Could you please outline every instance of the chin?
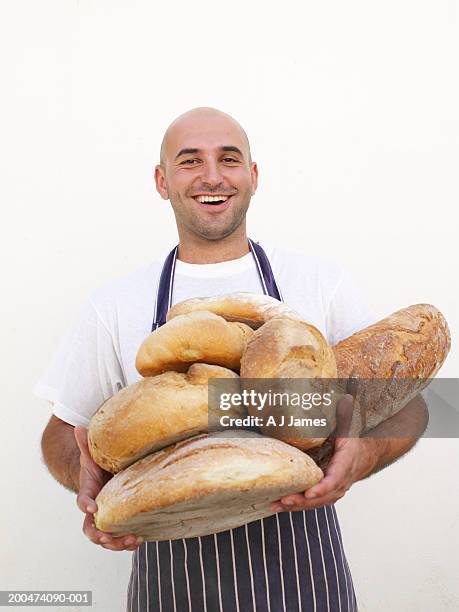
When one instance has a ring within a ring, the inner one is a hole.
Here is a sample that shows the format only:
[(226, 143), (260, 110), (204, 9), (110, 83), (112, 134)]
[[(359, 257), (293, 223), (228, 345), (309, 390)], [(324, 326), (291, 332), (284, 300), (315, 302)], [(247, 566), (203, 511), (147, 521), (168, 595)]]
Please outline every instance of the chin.
[(238, 228), (241, 224), (244, 218), (243, 218), (236, 224), (231, 224), (231, 226), (227, 226), (222, 228), (210, 227), (205, 228), (201, 227), (199, 231), (199, 234), (202, 238), (213, 241), (225, 239), (227, 237), (233, 234)]

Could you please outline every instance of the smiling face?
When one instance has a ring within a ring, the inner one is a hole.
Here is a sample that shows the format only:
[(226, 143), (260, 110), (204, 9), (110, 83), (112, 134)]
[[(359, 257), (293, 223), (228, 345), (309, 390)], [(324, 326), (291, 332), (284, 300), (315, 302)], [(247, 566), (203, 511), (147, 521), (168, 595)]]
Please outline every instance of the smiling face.
[(230, 235), (239, 228), (245, 232), (245, 217), (251, 198), (257, 187), (257, 165), (251, 161), (249, 144), (245, 133), (236, 121), (227, 115), (213, 109), (196, 109), (178, 118), (167, 130), (161, 150), (161, 163), (155, 169), (155, 178), (157, 189), (163, 199), (169, 199), (173, 208), (181, 241), (191, 237), (209, 240), (220, 240)]

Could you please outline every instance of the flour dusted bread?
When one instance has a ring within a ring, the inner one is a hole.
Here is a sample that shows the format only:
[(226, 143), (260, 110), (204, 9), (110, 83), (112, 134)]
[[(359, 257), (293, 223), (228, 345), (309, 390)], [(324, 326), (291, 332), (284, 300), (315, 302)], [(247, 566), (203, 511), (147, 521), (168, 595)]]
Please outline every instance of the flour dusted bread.
[[(219, 366), (198, 363), (190, 366), (187, 373), (167, 372), (153, 377), (149, 377), (126, 387), (105, 402), (91, 419), (88, 432), (88, 442), (91, 455), (95, 462), (105, 470), (115, 473), (155, 450), (159, 449), (191, 436), (208, 431), (209, 420), (208, 407), (208, 378), (227, 378), (234, 382), (234, 392), (239, 392), (239, 376), (230, 370)], [(245, 412), (242, 408), (229, 410), (230, 416), (244, 416)]]
[[(333, 349), (337, 365), (338, 375), (340, 379), (358, 379), (354, 383), (356, 404), (361, 420), (361, 430), (365, 431), (371, 429), (400, 410), (421, 391), (425, 388), (441, 367), (449, 351), (451, 342), (449, 329), (445, 319), (439, 310), (428, 304), (416, 304), (400, 310), (338, 343)], [(343, 380), (343, 389), (347, 383)]]
[(183, 301), (173, 306), (166, 315), (168, 321), (177, 316), (198, 311), (209, 311), (224, 318), (228, 321), (237, 321), (242, 322), (256, 329), (273, 318), (286, 318), (299, 320), (302, 318), (284, 303), (270, 296), (246, 292), (234, 293), (202, 298), (194, 298)]
[(269, 504), (285, 495), (304, 491), (321, 480), (324, 475), (310, 457), (293, 447), (276, 440), (253, 433), (228, 431), (211, 435), (202, 435), (184, 441), (148, 456), (119, 473), (104, 486), (96, 500), (98, 510), (95, 516), (95, 527), (118, 536), (132, 533), (147, 540), (163, 540), (201, 536), (227, 530), (273, 514)]
[(228, 322), (222, 317), (210, 312), (199, 311), (175, 317), (149, 335), (139, 348), (136, 359), (136, 368), (142, 376), (153, 376), (171, 370), (179, 372), (185, 372), (191, 363), (200, 362), (218, 365), (234, 370), (239, 371), (241, 357), (245, 349), (247, 343), (253, 335), (253, 330), (245, 324), (237, 322)]

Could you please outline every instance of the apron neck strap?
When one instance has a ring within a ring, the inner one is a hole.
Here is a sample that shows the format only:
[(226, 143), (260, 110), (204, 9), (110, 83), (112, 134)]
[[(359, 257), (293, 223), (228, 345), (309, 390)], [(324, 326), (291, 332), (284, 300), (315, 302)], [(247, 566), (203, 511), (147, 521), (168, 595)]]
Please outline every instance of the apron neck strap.
[(248, 240), (251, 251), (255, 261), (260, 279), (263, 289), (263, 293), (272, 297), (280, 301), (283, 301), (282, 295), (274, 277), (274, 275), (268, 258), (264, 250), (260, 245), (249, 238)]
[[(178, 248), (178, 244), (171, 251), (165, 259), (159, 279), (156, 295), (152, 331), (163, 325), (166, 321), (166, 315), (172, 304), (172, 294)], [(281, 301), (283, 301), (282, 295), (277, 284), (268, 258), (264, 250), (259, 244), (248, 238), (249, 246), (254, 259), (261, 283), (263, 289), (263, 293)]]

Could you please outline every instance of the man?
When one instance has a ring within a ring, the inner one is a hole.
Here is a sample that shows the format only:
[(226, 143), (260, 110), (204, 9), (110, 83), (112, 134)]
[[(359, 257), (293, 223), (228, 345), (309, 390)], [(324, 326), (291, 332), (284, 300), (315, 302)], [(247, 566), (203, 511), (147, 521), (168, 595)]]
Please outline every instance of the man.
[[(379, 426), (372, 437), (335, 439), (333, 455), (322, 481), (304, 493), (273, 501), (273, 516), (230, 531), (199, 538), (144, 544), (133, 536), (115, 538), (94, 528), (95, 497), (110, 475), (93, 463), (88, 451), (85, 426), (103, 401), (140, 377), (134, 367), (136, 349), (150, 331), (163, 323), (165, 308), (186, 298), (241, 291), (276, 294), (278, 281), (285, 302), (324, 332), (331, 345), (372, 322), (355, 290), (339, 267), (271, 248), (266, 250), (247, 239), (246, 212), (257, 187), (258, 173), (245, 132), (235, 120), (216, 109), (197, 108), (179, 117), (167, 129), (161, 147), (160, 163), (155, 170), (156, 188), (163, 199), (171, 201), (179, 236), (179, 246), (166, 258), (95, 291), (81, 312), (77, 323), (67, 336), (49, 370), (36, 388), (37, 394), (53, 402), (53, 414), (42, 436), (43, 457), (52, 475), (66, 487), (76, 492), (78, 506), (85, 514), (83, 531), (91, 541), (111, 550), (135, 550), (128, 594), (128, 610), (223, 610), (285, 611), (296, 610), (356, 610), (355, 596), (333, 504), (345, 494), (352, 484), (392, 463), (413, 446), (426, 427), (427, 410), (421, 398), (416, 398), (394, 417)], [(409, 421), (412, 437), (396, 438), (396, 433)], [(150, 327), (156, 288), (155, 318)]]

